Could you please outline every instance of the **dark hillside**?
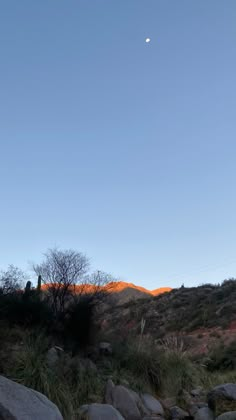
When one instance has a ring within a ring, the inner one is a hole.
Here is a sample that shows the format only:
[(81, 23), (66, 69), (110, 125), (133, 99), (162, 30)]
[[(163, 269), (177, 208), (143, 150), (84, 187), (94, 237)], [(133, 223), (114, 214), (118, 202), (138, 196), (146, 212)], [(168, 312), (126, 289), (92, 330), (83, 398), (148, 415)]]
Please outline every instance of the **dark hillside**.
[(144, 335), (150, 335), (156, 339), (160, 338), (173, 333), (191, 334), (198, 333), (199, 337), (209, 331), (214, 335), (213, 330), (217, 330), (216, 334), (223, 334), (225, 329), (230, 334), (236, 332), (236, 279), (231, 279), (223, 281), (222, 285), (214, 285), (208, 284), (197, 287), (189, 288), (182, 287), (161, 295), (127, 303), (114, 308), (106, 317), (107, 321), (108, 330), (118, 331), (122, 334), (128, 334), (135, 335), (140, 333), (140, 323), (142, 319), (145, 320), (145, 328)]

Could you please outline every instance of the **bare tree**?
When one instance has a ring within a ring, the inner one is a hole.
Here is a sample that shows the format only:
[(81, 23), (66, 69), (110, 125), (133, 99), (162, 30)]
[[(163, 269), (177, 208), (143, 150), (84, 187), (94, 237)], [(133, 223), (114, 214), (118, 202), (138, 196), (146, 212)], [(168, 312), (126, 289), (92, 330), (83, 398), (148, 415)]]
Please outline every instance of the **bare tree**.
[(0, 282), (2, 293), (6, 295), (14, 292), (18, 290), (22, 290), (23, 287), (28, 278), (24, 272), (20, 269), (17, 267), (13, 265), (9, 265), (7, 270), (5, 271), (1, 271), (0, 274)]
[(36, 274), (42, 276), (42, 281), (51, 299), (55, 315), (65, 312), (65, 306), (69, 296), (76, 292), (76, 285), (85, 283), (85, 276), (89, 268), (89, 262), (86, 256), (83, 254), (70, 249), (68, 250), (60, 250), (56, 249), (49, 249), (44, 256), (45, 258), (41, 264), (32, 266)]

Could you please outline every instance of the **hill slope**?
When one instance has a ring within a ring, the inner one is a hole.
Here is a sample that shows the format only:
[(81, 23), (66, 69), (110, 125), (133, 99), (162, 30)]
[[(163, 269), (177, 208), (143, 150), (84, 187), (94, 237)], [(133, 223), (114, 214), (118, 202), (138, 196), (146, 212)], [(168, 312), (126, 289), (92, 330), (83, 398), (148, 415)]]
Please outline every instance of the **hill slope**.
[(186, 288), (174, 289), (168, 293), (161, 294), (157, 296), (150, 296), (134, 301), (130, 301), (116, 307), (113, 307), (110, 312), (103, 315), (107, 320), (107, 331), (114, 332), (120, 336), (134, 336), (140, 334), (140, 323), (143, 318), (145, 321), (145, 327), (144, 334), (155, 339), (159, 339), (170, 335), (177, 334), (199, 338), (199, 345), (206, 344), (206, 339), (211, 338), (221, 338), (227, 341), (229, 339), (236, 339), (236, 279), (226, 281), (221, 285), (205, 285), (193, 288)]

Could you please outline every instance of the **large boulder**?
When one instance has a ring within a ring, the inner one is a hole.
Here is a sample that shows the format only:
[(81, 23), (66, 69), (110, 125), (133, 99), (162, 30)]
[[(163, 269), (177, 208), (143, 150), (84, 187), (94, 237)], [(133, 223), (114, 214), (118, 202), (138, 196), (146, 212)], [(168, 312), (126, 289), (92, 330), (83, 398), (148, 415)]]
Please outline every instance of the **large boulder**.
[(202, 407), (204, 408), (199, 409), (197, 413), (195, 414), (194, 419), (195, 420), (214, 420), (214, 416), (212, 411), (207, 407)]
[(227, 383), (227, 384), (220, 385), (212, 389), (208, 394), (208, 403), (209, 407), (213, 410), (216, 416), (218, 416), (223, 413), (230, 411), (236, 411), (236, 384), (231, 383)]
[(149, 414), (162, 415), (164, 415), (164, 411), (162, 406), (160, 402), (150, 394), (141, 394), (141, 399), (145, 407), (146, 407), (149, 412)]
[(50, 401), (42, 394), (36, 391), (14, 382), (0, 375), (0, 420), (40, 420), (44, 419), (51, 420), (64, 420), (57, 406)]
[(219, 416), (218, 416), (216, 420), (236, 420), (236, 411), (232, 411), (224, 413)]
[(81, 406), (79, 410), (80, 418), (88, 420), (124, 420), (124, 417), (112, 406), (108, 404), (97, 404), (95, 403), (93, 404)]
[(135, 399), (134, 393), (125, 387), (120, 385), (116, 386), (112, 389), (112, 404), (123, 416), (126, 420), (139, 420), (141, 419), (141, 415), (136, 402)]

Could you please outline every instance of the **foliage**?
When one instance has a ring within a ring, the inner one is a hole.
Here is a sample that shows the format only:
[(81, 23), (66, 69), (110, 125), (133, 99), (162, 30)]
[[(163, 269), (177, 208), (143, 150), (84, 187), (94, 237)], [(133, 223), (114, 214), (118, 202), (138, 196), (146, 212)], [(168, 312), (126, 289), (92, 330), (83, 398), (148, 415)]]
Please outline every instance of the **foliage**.
[(213, 348), (211, 350), (208, 356), (206, 363), (207, 369), (212, 372), (216, 371), (220, 371), (231, 370), (236, 369), (236, 341), (232, 341), (229, 345), (225, 346), (223, 342), (222, 342)]
[(74, 416), (80, 405), (88, 402), (91, 395), (95, 394), (99, 400), (102, 390), (101, 382), (95, 373), (81, 370), (79, 364), (70, 365), (66, 357), (62, 359), (54, 369), (48, 367), (46, 361), (46, 354), (49, 344), (48, 340), (42, 333), (37, 336), (35, 334), (28, 337), (22, 349), (18, 354), (14, 364), (9, 372), (9, 377), (14, 380), (38, 391), (45, 395), (58, 406), (65, 420), (70, 420), (77, 417)]
[(1, 271), (0, 274), (0, 285), (2, 293), (2, 294), (6, 295), (14, 292), (18, 290), (22, 289), (24, 283), (26, 282), (27, 278), (26, 274), (20, 269), (17, 267), (13, 265), (9, 265), (7, 270), (5, 271)]
[(5, 319), (11, 324), (16, 324), (27, 325), (32, 327), (39, 324), (50, 325), (52, 318), (52, 313), (49, 306), (45, 300), (42, 301), (34, 289), (26, 294), (22, 292), (16, 292), (9, 294), (0, 296), (0, 319)]
[(150, 387), (156, 392), (163, 395), (177, 395), (180, 389), (190, 390), (195, 386), (199, 385), (199, 381), (201, 376), (201, 368), (193, 363), (186, 352), (182, 350), (180, 346), (178, 349), (167, 349), (163, 347), (156, 348), (152, 342), (143, 342), (141, 347), (139, 344), (139, 340), (136, 344), (132, 339), (132, 344), (130, 343), (119, 346), (115, 349), (116, 367), (124, 376), (124, 372), (128, 372), (128, 377), (131, 373), (138, 383), (142, 382), (144, 388)]
[(68, 308), (67, 316), (64, 322), (64, 338), (72, 343), (73, 350), (74, 354), (78, 348), (83, 348), (90, 344), (92, 330), (93, 324), (93, 317), (94, 303), (91, 297), (86, 295), (80, 297), (75, 302), (71, 304)]
[(68, 298), (75, 290), (76, 283), (83, 283), (85, 274), (86, 274), (89, 267), (89, 263), (87, 257), (81, 253), (70, 249), (66, 250), (60, 250), (56, 249), (50, 249), (44, 254), (45, 260), (40, 264), (33, 266), (34, 272), (38, 275), (44, 284), (47, 285), (47, 293), (50, 295), (54, 313), (56, 315), (64, 313)]

